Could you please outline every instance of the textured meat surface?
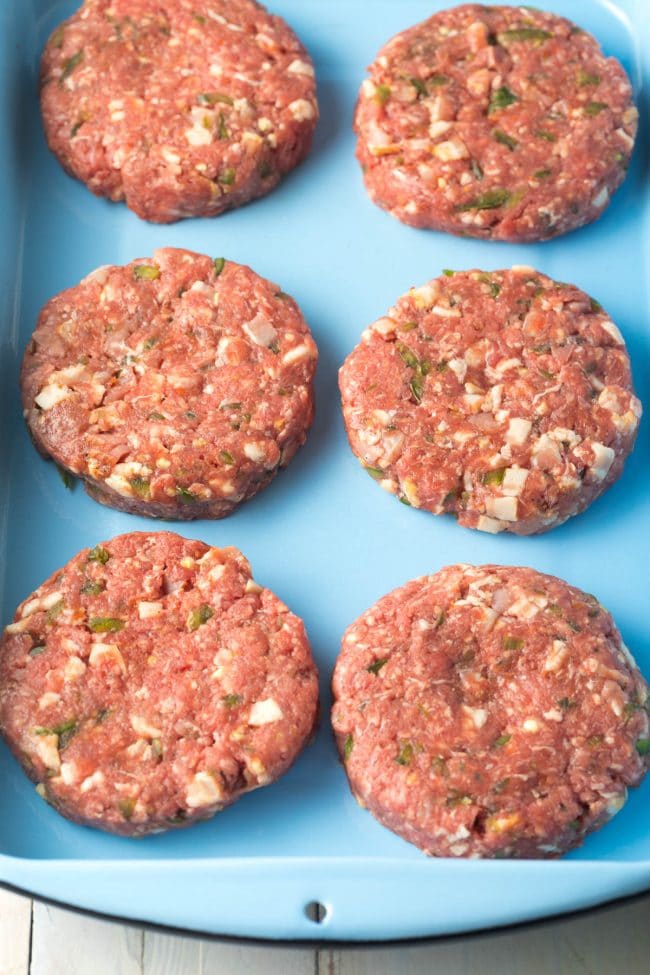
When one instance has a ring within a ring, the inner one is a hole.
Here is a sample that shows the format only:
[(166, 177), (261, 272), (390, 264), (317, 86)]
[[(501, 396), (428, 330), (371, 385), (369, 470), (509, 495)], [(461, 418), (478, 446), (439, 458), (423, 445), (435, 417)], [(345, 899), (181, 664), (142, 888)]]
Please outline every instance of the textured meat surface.
[(431, 855), (463, 857), (554, 857), (580, 844), (586, 833), (600, 827), (624, 805), (628, 786), (638, 785), (646, 770), (650, 748), (647, 686), (607, 611), (592, 597), (556, 578), (522, 567), (457, 565), (413, 581), (382, 598), (347, 629), (334, 674), (333, 725), (352, 791), (380, 822)]
[(80, 283), (51, 299), (43, 309), (24, 357), (21, 380), (24, 412), (37, 447), (84, 481), (90, 494), (105, 504), (140, 514), (187, 519), (223, 516), (266, 485), (303, 443), (314, 413), (312, 384), (318, 350), (295, 302), (275, 285), (243, 265), (167, 247), (128, 265), (99, 268)]
[(619, 477), (636, 436), (641, 406), (633, 392), (628, 355), (620, 332), (599, 304), (573, 285), (558, 283), (526, 266), (510, 270), (450, 272), (404, 294), (386, 315), (371, 325), (342, 367), (340, 377), (344, 417), (352, 449), (370, 473), (385, 488), (406, 503), (436, 513), (452, 512), (462, 525), (493, 533), (505, 530), (524, 535), (547, 530), (583, 510)]
[(394, 37), (380, 52), (362, 86), (356, 110), (357, 153), (371, 199), (405, 223), (465, 235), (517, 241), (546, 240), (597, 219), (623, 179), (636, 136), (638, 113), (633, 105), (631, 84), (618, 60), (604, 57), (595, 39), (563, 18), (527, 7), (490, 7), (470, 4), (443, 11)]
[(246, 792), (272, 782), (287, 770), (314, 730), (317, 712), (317, 676), (303, 624), (273, 593), (253, 581), (248, 562), (236, 548), (219, 549), (163, 532), (126, 534), (80, 553), (21, 603), (0, 644), (0, 730), (42, 796), (67, 817), (84, 824), (127, 835), (137, 835), (207, 819)]
[(53, 32), (44, 51), (41, 67), (41, 108), (48, 144), (67, 171), (85, 183), (96, 194), (125, 202), (143, 219), (166, 223), (183, 217), (215, 215), (267, 193), (307, 154), (318, 115), (313, 67), (306, 51), (288, 26), (252, 0), (209, 0), (200, 4), (190, 0), (86, 0), (78, 11)]

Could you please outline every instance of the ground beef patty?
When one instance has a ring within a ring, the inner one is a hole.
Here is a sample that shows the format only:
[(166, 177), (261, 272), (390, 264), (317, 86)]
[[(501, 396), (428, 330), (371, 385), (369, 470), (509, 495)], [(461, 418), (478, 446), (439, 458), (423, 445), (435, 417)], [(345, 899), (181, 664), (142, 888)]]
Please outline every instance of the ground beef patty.
[(391, 39), (370, 68), (370, 79), (363, 83), (356, 111), (357, 153), (371, 199), (403, 222), (458, 234), (516, 241), (544, 240), (569, 231), (598, 218), (623, 180), (636, 135), (638, 113), (632, 102), (631, 84), (618, 60), (604, 57), (596, 40), (564, 18), (528, 7), (486, 6), (470, 4), (443, 11)]
[(295, 300), (245, 266), (167, 247), (127, 265), (100, 268), (74, 287), (53, 298), (44, 307), (24, 358), (21, 378), (24, 412), (36, 446), (71, 473), (82, 478), (89, 493), (104, 504), (138, 514), (185, 519), (222, 517), (266, 485), (303, 443), (313, 415), (312, 381), (318, 354)]
[(521, 535), (545, 531), (581, 511), (619, 477), (634, 441), (642, 406), (633, 394), (629, 361), (621, 333), (597, 302), (572, 285), (557, 283), (526, 266), (503, 271), (446, 272), (440, 277), (403, 295), (391, 310), (367, 329), (339, 372), (344, 416), (352, 450), (380, 484), (404, 503), (436, 513), (455, 513), (460, 524), (492, 533), (507, 530)]
[(162, 224), (187, 216), (213, 216), (269, 192), (308, 153), (318, 113), (313, 68), (308, 54), (286, 23), (251, 0), (119, 0), (85, 0), (80, 10), (53, 32), (45, 49), (41, 66), (41, 106), (48, 144), (66, 170), (86, 184), (95, 194), (125, 202), (139, 217)]
[(271, 592), (252, 580), (249, 563), (236, 548), (219, 549), (166, 532), (126, 534), (81, 552), (21, 604), (0, 645), (0, 730), (42, 796), (69, 819), (117, 833), (139, 835), (208, 818), (246, 792), (272, 782), (287, 770), (313, 732), (317, 714), (317, 675), (302, 622)]
[(585, 834), (600, 827), (624, 805), (627, 787), (639, 784), (650, 759), (648, 688), (607, 611), (592, 597), (556, 578), (522, 567), (456, 565), (413, 581), (382, 598), (347, 629), (334, 674), (333, 725), (354, 795), (380, 822), (433, 856), (556, 856), (580, 844)]

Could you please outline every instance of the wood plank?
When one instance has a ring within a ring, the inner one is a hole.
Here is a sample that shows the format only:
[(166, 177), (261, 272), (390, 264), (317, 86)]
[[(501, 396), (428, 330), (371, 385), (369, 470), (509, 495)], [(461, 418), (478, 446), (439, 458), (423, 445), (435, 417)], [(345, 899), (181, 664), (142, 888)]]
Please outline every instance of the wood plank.
[(272, 947), (242, 946), (222, 944), (211, 942), (203, 942), (202, 966), (200, 970), (201, 975), (263, 975), (316, 975), (317, 955), (313, 949), (288, 949)]
[(424, 946), (320, 952), (318, 975), (408, 975), (544, 975), (610, 975), (614, 972), (623, 972), (627, 975), (647, 975), (650, 952), (650, 896), (632, 905), (624, 905), (599, 914), (567, 921), (557, 921), (532, 930)]
[(143, 969), (143, 975), (201, 975), (203, 970), (202, 963), (202, 952), (203, 944), (200, 940), (145, 931), (144, 936)]
[(35, 902), (33, 911), (32, 950), (30, 975), (112, 975), (142, 975), (143, 934), (140, 930), (108, 921), (103, 921)]
[(0, 975), (28, 975), (30, 946), (31, 914), (32, 907), (30, 899), (0, 889)]

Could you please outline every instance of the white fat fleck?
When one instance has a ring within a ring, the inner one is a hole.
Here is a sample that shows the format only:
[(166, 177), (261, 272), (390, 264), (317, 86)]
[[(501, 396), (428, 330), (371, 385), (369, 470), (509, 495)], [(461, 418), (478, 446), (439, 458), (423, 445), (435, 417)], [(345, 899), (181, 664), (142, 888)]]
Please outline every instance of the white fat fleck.
[(137, 715), (132, 715), (130, 718), (131, 725), (136, 734), (146, 738), (160, 738), (162, 735), (162, 731), (157, 727), (148, 722), (145, 718)]
[(486, 511), (490, 516), (502, 521), (509, 522), (513, 522), (517, 520), (517, 516), (518, 502), (516, 497), (509, 496), (507, 497), (500, 497), (496, 496), (487, 498), (486, 503)]
[(13, 634), (22, 632), (29, 628), (30, 624), (29, 618), (25, 618), (15, 622), (7, 625), (4, 631), (8, 634)]
[(382, 335), (387, 336), (392, 334), (395, 332), (397, 323), (390, 317), (382, 317), (374, 322), (367, 331), (374, 331)]
[(458, 358), (453, 358), (448, 361), (447, 365), (457, 377), (460, 383), (464, 382), (467, 371), (467, 364), (464, 359)]
[(57, 591), (53, 591), (53, 592), (41, 598), (41, 608), (47, 610), (51, 608), (59, 602), (62, 598), (61, 593)]
[(36, 752), (38, 756), (47, 768), (59, 771), (61, 764), (58, 748), (58, 735), (54, 734), (38, 736), (36, 743)]
[(519, 496), (523, 489), (529, 473), (528, 468), (510, 467), (505, 470), (501, 490), (505, 496)]
[(557, 427), (548, 431), (548, 436), (559, 443), (568, 444), (570, 448), (574, 448), (582, 439), (573, 429)]
[(520, 367), (522, 364), (520, 359), (512, 356), (511, 358), (502, 360), (494, 366), (492, 371), (501, 375), (511, 369)]
[(569, 656), (569, 650), (566, 641), (560, 640), (553, 640), (551, 649), (547, 655), (543, 669), (546, 672), (556, 672), (561, 668)]
[(104, 664), (111, 664), (117, 667), (124, 674), (126, 674), (126, 666), (124, 660), (117, 644), (102, 643), (97, 643), (93, 644), (90, 654), (89, 659), (90, 666), (100, 666)]
[(283, 363), (288, 365), (312, 356), (312, 351), (308, 344), (302, 343), (287, 351), (282, 358)]
[(545, 596), (536, 596), (532, 597), (522, 592), (515, 601), (508, 606), (507, 611), (507, 615), (520, 619), (530, 619), (537, 615), (540, 609), (542, 609), (547, 605), (548, 601)]
[(309, 77), (314, 77), (314, 70), (311, 64), (300, 59), (296, 59), (290, 63), (287, 69), (288, 73), (303, 75)]
[(432, 154), (442, 161), (453, 161), (470, 157), (469, 153), (464, 143), (458, 138), (454, 138), (434, 145), (432, 149)]
[(607, 202), (609, 198), (609, 192), (607, 187), (603, 187), (596, 196), (592, 199), (592, 205), (598, 208), (602, 208)]
[(163, 612), (163, 604), (159, 601), (148, 601), (142, 600), (138, 602), (138, 615), (140, 619), (147, 619), (155, 617), (159, 615)]
[(263, 591), (263, 587), (256, 582), (252, 579), (248, 579), (246, 583), (245, 590), (246, 593), (251, 593), (258, 594)]
[(528, 275), (537, 273), (532, 266), (520, 264), (515, 264), (517, 265), (512, 265), (511, 270), (516, 273), (520, 274), (524, 274)]
[(624, 340), (622, 334), (617, 326), (611, 320), (607, 319), (599, 322), (600, 326), (614, 339), (617, 344), (624, 345)]
[(305, 121), (313, 119), (315, 116), (315, 110), (313, 104), (309, 101), (305, 99), (299, 99), (290, 103), (288, 107), (294, 119), (298, 121)]
[(611, 448), (598, 442), (592, 442), (591, 445), (594, 456), (594, 460), (590, 466), (590, 470), (596, 480), (602, 480), (607, 476), (615, 457), (615, 451)]
[(41, 599), (37, 597), (32, 599), (25, 603), (22, 609), (20, 614), (22, 618), (26, 618), (33, 614), (40, 609), (41, 605)]
[(522, 729), (528, 733), (537, 733), (540, 729), (540, 724), (536, 719), (532, 718), (528, 718), (524, 720), (522, 725)]
[(506, 524), (502, 521), (482, 515), (478, 518), (477, 529), (491, 534), (496, 534), (505, 530)]
[(453, 308), (440, 305), (436, 305), (430, 310), (439, 317), (450, 318), (461, 318), (461, 313), (460, 309), (455, 307)]
[(70, 656), (66, 662), (64, 670), (64, 677), (66, 681), (73, 681), (83, 675), (86, 670), (86, 664), (77, 656)]
[(253, 442), (246, 442), (244, 446), (244, 453), (247, 458), (256, 463), (261, 463), (265, 458), (265, 453), (263, 448), (260, 444)]
[(242, 329), (255, 345), (268, 348), (274, 342), (277, 337), (277, 332), (273, 325), (265, 319), (259, 311), (258, 314), (250, 321), (243, 324)]
[(61, 699), (59, 694), (53, 691), (47, 691), (39, 698), (38, 705), (39, 709), (45, 709), (52, 705), (58, 703)]
[(418, 309), (432, 307), (437, 298), (439, 289), (437, 283), (432, 282), (409, 290), (406, 296), (411, 298)]
[(210, 806), (220, 802), (223, 797), (223, 791), (213, 775), (205, 771), (200, 771), (195, 774), (186, 791), (186, 799), (187, 805), (191, 808), (199, 808), (205, 806)]
[(101, 785), (104, 781), (105, 777), (102, 771), (98, 770), (91, 775), (85, 778), (80, 785), (80, 792), (85, 793), (89, 791), (97, 785)]
[(187, 129), (185, 132), (185, 137), (188, 143), (194, 147), (205, 146), (211, 144), (213, 140), (212, 131), (204, 125), (200, 124)]
[(73, 762), (63, 762), (60, 767), (60, 775), (65, 785), (72, 785), (76, 783), (78, 775), (78, 770), (76, 766)]
[(71, 395), (71, 390), (66, 386), (53, 383), (45, 386), (35, 398), (35, 402), (41, 410), (46, 411), (52, 408), (67, 398)]
[(551, 709), (543, 713), (543, 717), (547, 720), (558, 722), (562, 722), (564, 716), (561, 710), (557, 709)]
[(429, 128), (429, 136), (433, 139), (435, 139), (449, 131), (452, 127), (453, 123), (449, 121), (439, 120), (431, 121)]
[(523, 445), (528, 438), (532, 425), (531, 421), (521, 418), (511, 418), (509, 423), (505, 438), (507, 442), (513, 445)]
[(260, 726), (280, 720), (283, 716), (283, 712), (277, 703), (272, 697), (267, 699), (255, 702), (251, 708), (248, 720), (248, 724), (252, 726)]
[(482, 728), (485, 724), (487, 720), (488, 714), (487, 710), (483, 708), (474, 708), (464, 705), (463, 709), (472, 721), (475, 727), (478, 729)]
[(627, 789), (624, 788), (623, 793), (613, 797), (609, 798), (606, 804), (606, 813), (610, 819), (614, 817), (621, 810), (625, 804), (627, 799)]

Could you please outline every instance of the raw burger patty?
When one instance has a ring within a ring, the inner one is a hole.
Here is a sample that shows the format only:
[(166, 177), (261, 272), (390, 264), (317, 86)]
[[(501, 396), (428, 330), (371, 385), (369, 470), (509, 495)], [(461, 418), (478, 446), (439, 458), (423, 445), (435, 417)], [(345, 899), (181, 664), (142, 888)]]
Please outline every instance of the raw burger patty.
[(288, 769), (313, 732), (317, 714), (317, 675), (302, 622), (273, 593), (252, 581), (249, 563), (236, 548), (219, 549), (166, 532), (126, 534), (81, 552), (20, 605), (0, 644), (0, 730), (40, 794), (61, 813), (76, 822), (127, 835), (139, 835), (208, 818), (246, 792), (272, 782)]
[(41, 107), (48, 145), (66, 169), (98, 195), (125, 202), (142, 219), (163, 223), (190, 216), (212, 216), (267, 193), (308, 153), (318, 114), (313, 68), (306, 50), (284, 21), (251, 0), (119, 0), (86, 0), (78, 11), (53, 32), (44, 51), (41, 67)]
[(437, 513), (452, 512), (462, 525), (493, 533), (507, 530), (521, 535), (545, 531), (584, 509), (619, 477), (636, 435), (641, 406), (633, 393), (629, 359), (620, 332), (598, 303), (572, 285), (558, 283), (526, 266), (510, 270), (451, 272), (403, 295), (385, 316), (370, 326), (342, 367), (340, 377), (344, 417), (352, 449), (374, 479), (405, 503)]
[(557, 856), (580, 844), (587, 833), (601, 826), (625, 805), (627, 787), (639, 784), (650, 760), (648, 689), (608, 612), (592, 597), (556, 578), (522, 567), (456, 565), (412, 581), (381, 599), (347, 629), (334, 674), (333, 726), (353, 793), (380, 822), (432, 856), (527, 857)]
[(37, 448), (84, 481), (89, 494), (104, 504), (138, 514), (179, 519), (220, 518), (265, 486), (303, 443), (314, 413), (312, 383), (318, 351), (294, 300), (246, 266), (167, 247), (127, 265), (102, 267), (46, 303), (24, 357), (21, 379), (24, 412)]
[(358, 158), (363, 168), (366, 187), (373, 201), (407, 224), (466, 235), (516, 241), (544, 240), (598, 219), (624, 177), (636, 134), (638, 113), (632, 102), (631, 84), (618, 60), (604, 57), (596, 40), (564, 18), (529, 8), (470, 4), (443, 11), (394, 37), (380, 52), (362, 86), (355, 116)]

